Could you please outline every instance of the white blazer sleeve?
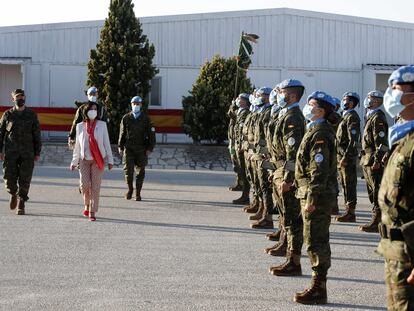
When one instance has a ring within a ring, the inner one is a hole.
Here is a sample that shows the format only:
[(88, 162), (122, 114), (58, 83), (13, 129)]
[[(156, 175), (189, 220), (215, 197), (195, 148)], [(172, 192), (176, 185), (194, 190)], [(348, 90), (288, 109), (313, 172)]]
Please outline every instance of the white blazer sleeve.
[(104, 126), (103, 136), (104, 134), (103, 140), (104, 146), (106, 153), (106, 159), (108, 164), (114, 164), (112, 152), (107, 126), (106, 122), (103, 122)]
[(75, 145), (72, 158), (71, 165), (75, 165), (75, 166), (79, 164), (81, 150), (80, 152), (80, 131), (82, 131), (83, 130), (82, 123), (78, 123), (76, 127), (76, 138)]

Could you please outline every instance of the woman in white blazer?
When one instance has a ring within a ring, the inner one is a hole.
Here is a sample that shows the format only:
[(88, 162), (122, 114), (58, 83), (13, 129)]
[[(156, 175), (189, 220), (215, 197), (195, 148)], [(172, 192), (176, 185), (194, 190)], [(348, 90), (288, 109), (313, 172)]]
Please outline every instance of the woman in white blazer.
[(98, 210), (99, 202), (99, 198), (102, 176), (104, 171), (105, 161), (110, 171), (113, 166), (113, 157), (106, 122), (98, 120), (96, 120), (97, 110), (97, 105), (93, 103), (89, 103), (84, 112), (84, 121), (76, 125), (76, 140), (70, 170), (74, 170), (79, 164), (80, 186), (84, 201), (84, 210), (83, 215), (91, 221), (96, 221), (95, 215)]

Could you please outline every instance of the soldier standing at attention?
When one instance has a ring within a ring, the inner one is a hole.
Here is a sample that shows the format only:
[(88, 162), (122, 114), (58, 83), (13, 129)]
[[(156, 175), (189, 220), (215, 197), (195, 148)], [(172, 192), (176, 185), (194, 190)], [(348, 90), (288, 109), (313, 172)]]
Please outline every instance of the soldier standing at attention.
[[(279, 113), (277, 122), (275, 127), (273, 140), (275, 160), (275, 171), (273, 175), (273, 190), (277, 196), (275, 201), (281, 203), (277, 205), (282, 209), (278, 212), (282, 217), (283, 221), (283, 225), (287, 235), (287, 241), (286, 262), (281, 265), (273, 266), (269, 269), (271, 274), (279, 276), (293, 276), (302, 274), (300, 262), (301, 250), (303, 242), (303, 224), (302, 220), (299, 200), (295, 197), (295, 189), (294, 185), (295, 175), (295, 165), (297, 152), (305, 131), (305, 119), (299, 106), (299, 102), (304, 92), (304, 87), (300, 81), (292, 79), (282, 81), (279, 85), (280, 90), (277, 96), (278, 105), (282, 108)], [(285, 247), (282, 243), (279, 247)], [(271, 250), (277, 252), (277, 249)]]
[(237, 124), (236, 123), (237, 116), (237, 112), (239, 108), (236, 104), (236, 99), (230, 105), (227, 114), (229, 118), (228, 133), (228, 139), (229, 143), (228, 147), (231, 160), (233, 166), (233, 170), (236, 174), (236, 179), (234, 185), (229, 187), (229, 191), (242, 191), (241, 172), (240, 164), (237, 157), (235, 146), (235, 132)]
[(121, 121), (118, 145), (119, 154), (123, 155), (124, 172), (128, 188), (125, 198), (129, 201), (132, 197), (133, 191), (133, 186), (134, 168), (136, 171), (136, 190), (135, 201), (141, 201), (141, 191), (145, 176), (145, 168), (148, 163), (148, 156), (153, 151), (156, 142), (155, 129), (148, 115), (142, 111), (142, 100), (140, 96), (136, 96), (131, 99), (132, 111), (124, 115)]
[(88, 89), (86, 93), (87, 93), (88, 101), (80, 105), (76, 112), (68, 137), (68, 145), (70, 149), (74, 148), (76, 137), (76, 125), (84, 121), (85, 111), (90, 105), (92, 103), (97, 106), (97, 115), (96, 120), (99, 120), (107, 122), (108, 117), (107, 115), (107, 111), (106, 107), (102, 104), (98, 102), (98, 91), (96, 87), (93, 86)]
[(359, 104), (360, 99), (358, 94), (354, 92), (347, 92), (342, 96), (341, 107), (344, 111), (342, 115), (342, 119), (338, 126), (336, 135), (337, 145), (337, 152), (338, 168), (340, 179), (344, 194), (344, 199), (346, 207), (346, 210), (344, 214), (336, 217), (336, 220), (340, 222), (356, 222), (355, 211), (357, 200), (357, 169), (358, 147), (360, 143), (360, 119), (355, 109)]
[(380, 240), (378, 251), (385, 258), (385, 278), (388, 310), (414, 310), (414, 189), (413, 185), (414, 175), (414, 66), (404, 66), (393, 72), (388, 81), (388, 88), (384, 96), (384, 108), (393, 119), (399, 115), (402, 122), (389, 128), (389, 145), (391, 149), (391, 154), (384, 171), (378, 196), (379, 205), (381, 210)]
[(39, 160), (41, 149), (41, 132), (37, 114), (25, 106), (25, 93), (22, 89), (17, 89), (12, 92), (12, 99), (14, 103), (14, 107), (5, 112), (0, 121), (0, 160), (3, 161), (4, 181), (7, 192), (11, 195), (10, 200), (10, 209), (13, 210), (17, 208), (16, 215), (25, 215), (25, 202), (29, 200), (28, 194), (32, 177), (34, 166), (34, 162)]
[(243, 144), (243, 137), (242, 130), (247, 118), (250, 113), (249, 108), (250, 104), (249, 99), (250, 94), (245, 93), (241, 93), (236, 100), (236, 106), (239, 107), (236, 114), (237, 114), (234, 133), (234, 146), (236, 153), (237, 161), (240, 165), (240, 182), (242, 186), (242, 194), (240, 198), (233, 200), (232, 204), (249, 204), (250, 202), (249, 198), (250, 188), (250, 184), (247, 175), (246, 164), (244, 155)]
[(366, 121), (362, 138), (361, 164), (366, 182), (369, 200), (373, 206), (372, 209), (372, 218), (370, 222), (359, 227), (360, 230), (366, 232), (378, 232), (378, 225), (381, 218), (381, 214), (378, 202), (378, 193), (383, 173), (384, 168), (382, 160), (388, 149), (388, 126), (385, 114), (380, 108), (383, 102), (383, 93), (379, 91), (370, 91), (364, 101), (364, 106), (367, 110)]
[(329, 229), (331, 221), (331, 210), (335, 205), (337, 198), (336, 190), (337, 178), (337, 165), (335, 145), (335, 130), (331, 124), (338, 120), (334, 112), (335, 106), (331, 96), (321, 91), (315, 91), (308, 98), (308, 102), (303, 109), (303, 114), (310, 122), (307, 126), (307, 131), (301, 143), (297, 156), (295, 174), (295, 181), (297, 188), (296, 196), (300, 199), (303, 221), (304, 239), (312, 267), (312, 282), (311, 287), (295, 295), (294, 300), (299, 303), (306, 304), (327, 304), (326, 282), (327, 272), (331, 264), (331, 253), (329, 241)]

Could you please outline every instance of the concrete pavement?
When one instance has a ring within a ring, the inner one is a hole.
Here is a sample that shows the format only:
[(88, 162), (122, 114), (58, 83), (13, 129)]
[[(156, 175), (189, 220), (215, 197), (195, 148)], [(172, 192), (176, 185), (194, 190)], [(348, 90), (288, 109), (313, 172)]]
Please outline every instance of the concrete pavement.
[(101, 206), (96, 223), (91, 223), (81, 216), (82, 200), (77, 190), (78, 174), (61, 167), (36, 167), (26, 216), (17, 216), (8, 209), (8, 197), (1, 183), (0, 201), (0, 310), (385, 310), (385, 286), (383, 280), (383, 260), (374, 253), (379, 236), (358, 231), (356, 226), (369, 220), (370, 214), (364, 181), (359, 181), (359, 204), (357, 209), (357, 224), (331, 223), (332, 266), (328, 278), (328, 306), (302, 306), (291, 301), (295, 292), (303, 290), (310, 283), (310, 265), (305, 252), (302, 261), (304, 277), (282, 278), (270, 275), (267, 270), (271, 264), (281, 263), (284, 259), (269, 256), (263, 253), (263, 248), (273, 245), (264, 238), (265, 231), (249, 230), (247, 215), (241, 212), (241, 207), (228, 203), (240, 193), (226, 191), (234, 178), (231, 172), (163, 170), (148, 170), (142, 202), (127, 201), (122, 198), (125, 191), (122, 170), (118, 169), (105, 173), (101, 195)]

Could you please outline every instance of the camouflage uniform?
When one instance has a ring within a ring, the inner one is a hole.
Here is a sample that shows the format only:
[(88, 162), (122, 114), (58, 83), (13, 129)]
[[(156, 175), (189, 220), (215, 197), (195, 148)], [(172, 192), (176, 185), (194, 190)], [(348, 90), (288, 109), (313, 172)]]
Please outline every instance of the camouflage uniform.
[(235, 133), (237, 113), (238, 108), (234, 102), (232, 102), (227, 113), (229, 119), (228, 132), (228, 136), (229, 146), (228, 146), (232, 164), (233, 166), (233, 170), (236, 174), (236, 178), (235, 185), (230, 187), (229, 190), (242, 190), (241, 177), (242, 179), (240, 164), (237, 157), (235, 146)]
[[(357, 169), (358, 147), (360, 144), (360, 119), (356, 111), (353, 109), (345, 112), (341, 121), (338, 126), (336, 137), (337, 145), (337, 152), (338, 168), (340, 179), (344, 194), (344, 199), (346, 207), (346, 213), (337, 217), (337, 221), (351, 221), (355, 222), (355, 209), (357, 202)], [(346, 166), (344, 167), (339, 164), (342, 159), (346, 162)]]
[(145, 176), (145, 167), (148, 163), (147, 151), (152, 152), (155, 146), (156, 141), (155, 134), (155, 130), (149, 116), (142, 111), (137, 119), (132, 112), (124, 115), (121, 121), (118, 145), (119, 150), (123, 153), (123, 159), (125, 178), (129, 189), (132, 189), (134, 173), (134, 168), (136, 171), (136, 199), (140, 200), (140, 194), (143, 184)]
[(34, 160), (35, 156), (39, 156), (41, 151), (41, 133), (38, 118), (36, 113), (27, 107), (21, 112), (14, 107), (4, 113), (0, 121), (0, 153), (3, 153), (3, 146), (5, 158), (3, 165), (5, 186), (8, 192), (13, 196), (18, 195), (21, 201), (25, 202), (29, 199), (28, 196), (34, 165)]
[[(383, 173), (383, 168), (382, 159), (388, 150), (388, 126), (385, 113), (378, 109), (368, 115), (364, 129), (362, 140), (361, 164), (366, 182), (369, 199), (373, 207), (372, 211), (373, 215), (371, 223), (360, 227), (361, 230), (371, 232), (378, 232), (378, 224), (380, 221), (381, 215), (378, 203), (378, 193)], [(371, 167), (375, 164), (379, 165), (379, 168), (375, 170)]]
[(385, 280), (387, 291), (387, 296), (388, 310), (414, 310), (414, 286), (407, 283), (407, 279), (414, 267), (414, 189), (412, 183), (414, 179), (414, 130), (408, 134), (392, 147), (390, 157), (384, 171), (378, 196), (379, 205), (382, 213), (380, 229), (381, 240), (379, 244), (378, 251), (385, 259)]
[(272, 160), (275, 165), (275, 171), (273, 175), (273, 189), (276, 201), (281, 203), (277, 205), (282, 209), (279, 212), (283, 219), (283, 225), (287, 234), (287, 242), (288, 260), (294, 255), (300, 257), (301, 250), (303, 242), (303, 227), (299, 201), (295, 196), (295, 191), (294, 187), (283, 193), (279, 187), (284, 181), (287, 183), (293, 183), (295, 178), (295, 165), (297, 152), (305, 131), (305, 120), (301, 111), (298, 105), (292, 105), (291, 107), (282, 109), (279, 113), (277, 122), (274, 130)]

